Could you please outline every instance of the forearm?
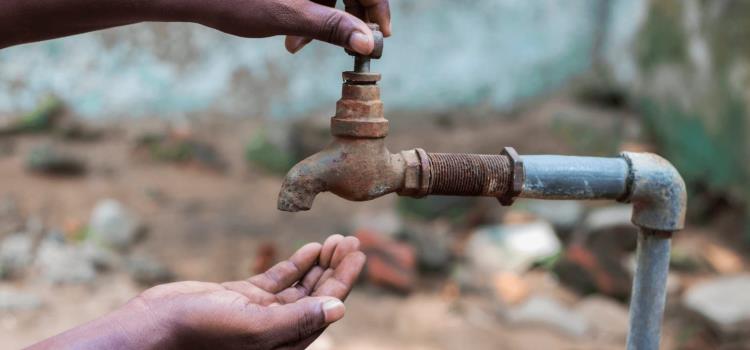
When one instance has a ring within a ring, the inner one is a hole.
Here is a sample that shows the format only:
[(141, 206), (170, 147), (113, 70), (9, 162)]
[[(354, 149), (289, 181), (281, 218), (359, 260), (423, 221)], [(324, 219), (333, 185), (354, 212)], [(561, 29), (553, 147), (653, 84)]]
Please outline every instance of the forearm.
[(171, 328), (157, 322), (143, 305), (137, 302), (132, 302), (112, 312), (97, 319), (52, 337), (31, 346), (27, 349), (34, 350), (59, 349), (133, 349), (140, 350), (173, 348), (171, 344), (174, 340)]
[(196, 0), (2, 0), (0, 4), (0, 48), (31, 42), (55, 38), (124, 25), (147, 21), (196, 21)]

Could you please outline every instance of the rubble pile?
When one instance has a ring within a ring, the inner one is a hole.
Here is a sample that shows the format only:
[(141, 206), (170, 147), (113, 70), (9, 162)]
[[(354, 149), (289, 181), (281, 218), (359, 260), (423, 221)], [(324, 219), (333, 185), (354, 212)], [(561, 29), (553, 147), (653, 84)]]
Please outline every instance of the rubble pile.
[[(92, 211), (88, 225), (72, 232), (46, 226), (39, 220), (32, 217), (27, 219), (25, 224), (16, 231), (0, 233), (0, 278), (5, 282), (0, 282), (0, 311), (12, 311), (35, 310), (45, 302), (32, 292), (13, 287), (16, 285), (34, 286), (40, 283), (51, 286), (66, 284), (84, 284), (93, 285), (100, 276), (109, 273), (124, 273), (130, 275), (134, 281), (144, 286), (149, 286), (173, 280), (174, 275), (167, 266), (148, 256), (130, 254), (138, 240), (139, 232), (143, 232), (143, 224), (119, 202), (113, 199), (105, 199), (98, 202)], [(4, 198), (5, 207), (4, 211), (15, 210), (8, 202), (13, 202), (12, 198)], [(6, 218), (7, 212), (0, 215)]]

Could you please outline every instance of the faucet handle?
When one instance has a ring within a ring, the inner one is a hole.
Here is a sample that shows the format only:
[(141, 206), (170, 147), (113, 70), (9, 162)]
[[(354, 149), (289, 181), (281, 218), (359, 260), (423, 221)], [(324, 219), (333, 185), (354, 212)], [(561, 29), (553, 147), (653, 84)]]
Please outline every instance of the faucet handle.
[(365, 58), (372, 59), (378, 59), (382, 57), (384, 42), (384, 38), (382, 33), (378, 24), (372, 23), (366, 23), (373, 33), (374, 41), (374, 48), (370, 55), (365, 56), (351, 50), (345, 49), (346, 53), (352, 56)]

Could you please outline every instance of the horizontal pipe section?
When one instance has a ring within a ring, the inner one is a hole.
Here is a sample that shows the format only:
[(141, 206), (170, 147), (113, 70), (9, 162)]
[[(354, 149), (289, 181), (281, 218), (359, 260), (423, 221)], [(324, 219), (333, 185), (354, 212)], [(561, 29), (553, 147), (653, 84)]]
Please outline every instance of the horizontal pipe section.
[(524, 166), (525, 176), (521, 198), (550, 199), (623, 199), (627, 196), (629, 176), (629, 165), (623, 157), (611, 158), (544, 155), (521, 156)]

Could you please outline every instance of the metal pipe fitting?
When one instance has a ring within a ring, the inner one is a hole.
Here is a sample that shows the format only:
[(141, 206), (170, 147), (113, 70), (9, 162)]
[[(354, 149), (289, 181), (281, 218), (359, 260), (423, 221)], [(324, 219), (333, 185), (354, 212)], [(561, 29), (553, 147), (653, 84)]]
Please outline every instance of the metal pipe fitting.
[(633, 204), (633, 211), (632, 222), (639, 227), (651, 230), (671, 232), (680, 230), (684, 228), (685, 217), (687, 202), (687, 192), (685, 183), (677, 170), (666, 160), (658, 155), (647, 153), (634, 153), (626, 152), (621, 155), (628, 161), (631, 170), (630, 177), (630, 193), (627, 201)]
[(503, 205), (510, 205), (516, 197), (543, 199), (607, 199), (633, 203), (632, 223), (640, 227), (637, 256), (630, 310), (630, 330), (626, 346), (631, 350), (658, 350), (665, 301), (671, 234), (684, 226), (687, 197), (684, 182), (677, 171), (669, 162), (654, 154), (627, 152), (613, 158), (542, 155), (519, 156), (512, 148), (507, 148), (499, 155), (430, 153), (418, 148), (391, 155), (384, 142), (388, 132), (388, 122), (383, 115), (383, 106), (377, 84), (381, 75), (369, 71), (370, 58), (378, 58), (382, 52), (382, 35), (376, 35), (376, 50), (368, 57), (355, 55), (355, 70), (343, 73), (344, 82), (341, 99), (337, 103), (336, 114), (331, 121), (331, 129), (334, 139), (324, 150), (295, 165), (284, 179), (278, 202), (279, 209), (286, 211), (309, 210), (318, 192), (329, 191), (347, 200), (366, 201), (394, 192), (404, 196), (419, 197), (429, 195), (496, 196)]
[(632, 222), (641, 228), (638, 241), (637, 262), (630, 302), (630, 328), (627, 343), (628, 350), (654, 350), (659, 348), (661, 326), (666, 298), (666, 284), (669, 267), (670, 246), (672, 233), (684, 227), (687, 193), (684, 182), (677, 171), (669, 162), (655, 154), (626, 152), (617, 158), (603, 158), (560, 156), (522, 156), (526, 176), (521, 197), (544, 199), (610, 199), (633, 203)]
[(670, 232), (681, 230), (684, 225), (687, 197), (687, 193), (684, 182), (675, 168), (667, 161), (658, 155), (647, 153), (631, 153), (627, 152), (618, 157), (609, 158), (545, 155), (537, 155), (521, 156), (524, 167), (525, 178), (520, 197), (542, 199), (610, 199), (633, 204), (632, 223), (645, 229)]
[(380, 75), (369, 73), (345, 72), (341, 98), (337, 103), (336, 114), (331, 120), (331, 129), (334, 139), (324, 150), (311, 156), (294, 166), (285, 177), (278, 199), (278, 209), (285, 211), (294, 211), (309, 210), (318, 193), (328, 191), (348, 200), (361, 201), (373, 199), (403, 188), (404, 168), (405, 162), (400, 154), (393, 155), (387, 150), (384, 140), (389, 128), (388, 122), (383, 116), (383, 108), (377, 83)]

